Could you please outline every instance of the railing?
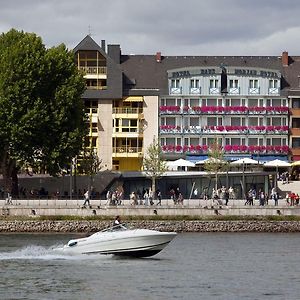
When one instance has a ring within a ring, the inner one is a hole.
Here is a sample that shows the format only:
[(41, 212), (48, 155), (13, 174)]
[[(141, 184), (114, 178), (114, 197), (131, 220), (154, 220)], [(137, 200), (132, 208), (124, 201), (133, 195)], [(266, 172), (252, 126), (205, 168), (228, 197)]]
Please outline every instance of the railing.
[(199, 87), (194, 87), (190, 88), (190, 94), (195, 95), (200, 95), (201, 93), (201, 88)]
[(141, 153), (143, 149), (142, 147), (136, 147), (124, 146), (122, 147), (113, 147), (113, 153)]
[(79, 70), (83, 71), (86, 74), (107, 74), (107, 67), (79, 67)]
[(233, 88), (229, 88), (229, 94), (232, 95), (239, 95), (240, 93), (240, 88), (239, 87), (235, 87)]
[(143, 113), (143, 108), (135, 108), (125, 107), (127, 108), (123, 107), (121, 108), (117, 107), (119, 108), (113, 108), (113, 113), (116, 114), (139, 114)]
[(180, 87), (171, 87), (170, 90), (170, 94), (174, 94), (179, 95), (177, 94), (182, 94), (182, 88)]
[(189, 115), (196, 114), (244, 114), (278, 114), (280, 115), (285, 114), (289, 114), (289, 108), (284, 106), (269, 107), (262, 107), (258, 106), (254, 107), (238, 106), (191, 106), (193, 107), (186, 106), (182, 107), (178, 106), (160, 106), (159, 110), (161, 115), (180, 114), (191, 114)]
[(269, 95), (279, 95), (279, 88), (269, 88)]
[(219, 95), (220, 93), (220, 88), (209, 88), (209, 94), (214, 95)]
[(260, 88), (257, 88), (253, 87), (255, 88), (249, 88), (249, 94), (252, 95), (256, 95), (260, 93)]
[(202, 126), (204, 127), (198, 126), (189, 126), (185, 127), (168, 125), (161, 125), (159, 129), (161, 134), (178, 134), (182, 133), (187, 134), (210, 134), (214, 133), (231, 134), (235, 133), (236, 134), (288, 134), (289, 130), (289, 126), (221, 126)]
[(107, 86), (101, 86), (97, 85), (99, 86), (87, 86), (87, 89), (98, 90), (106, 90), (107, 88)]

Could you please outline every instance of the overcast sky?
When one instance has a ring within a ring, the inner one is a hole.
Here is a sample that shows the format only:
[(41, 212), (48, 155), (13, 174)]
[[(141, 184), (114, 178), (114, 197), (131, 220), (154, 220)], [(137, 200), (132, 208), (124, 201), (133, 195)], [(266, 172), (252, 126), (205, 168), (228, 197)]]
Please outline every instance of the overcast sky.
[(56, 46), (61, 43), (65, 43), (69, 48), (73, 48), (89, 33), (99, 45), (104, 38), (107, 44), (121, 44), (122, 54), (155, 54), (158, 50), (164, 55), (280, 55), (285, 49), (292, 55), (300, 55), (300, 0), (148, 0), (12, 0), (8, 1), (2, 0), (0, 8), (0, 32), (6, 32), (12, 28), (29, 32), (34, 32), (42, 38), (47, 47)]

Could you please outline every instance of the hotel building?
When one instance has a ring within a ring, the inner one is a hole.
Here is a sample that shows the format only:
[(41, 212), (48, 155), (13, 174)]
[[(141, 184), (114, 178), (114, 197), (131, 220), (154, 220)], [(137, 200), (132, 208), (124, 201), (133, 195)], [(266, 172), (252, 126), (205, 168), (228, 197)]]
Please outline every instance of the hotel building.
[(147, 148), (154, 138), (159, 138), (165, 160), (171, 160), (182, 157), (192, 161), (198, 161), (206, 158), (209, 145), (217, 139), (224, 150), (226, 159), (233, 160), (243, 157), (250, 157), (264, 161), (278, 158), (284, 160), (300, 160), (300, 57), (289, 57), (287, 52), (283, 52), (281, 56), (164, 56), (159, 52), (154, 55), (123, 55), (119, 45), (106, 45), (103, 40), (100, 47), (90, 36), (86, 36), (74, 49), (76, 65), (84, 72), (87, 88), (83, 96), (89, 118), (90, 131), (86, 143), (96, 149), (106, 170), (142, 170), (142, 159)]

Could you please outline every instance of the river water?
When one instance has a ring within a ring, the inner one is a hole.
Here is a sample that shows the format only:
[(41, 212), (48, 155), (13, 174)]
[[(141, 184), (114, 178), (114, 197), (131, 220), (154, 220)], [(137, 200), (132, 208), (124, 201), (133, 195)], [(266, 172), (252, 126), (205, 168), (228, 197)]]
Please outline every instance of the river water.
[(75, 235), (49, 234), (0, 234), (0, 300), (11, 299), (113, 299), (136, 299), (140, 300), (153, 299), (293, 299), (300, 299), (300, 234), (266, 233), (181, 233), (161, 253), (151, 258), (135, 259), (96, 255), (88, 256), (80, 255), (76, 256), (58, 255), (52, 249), (75, 237)]

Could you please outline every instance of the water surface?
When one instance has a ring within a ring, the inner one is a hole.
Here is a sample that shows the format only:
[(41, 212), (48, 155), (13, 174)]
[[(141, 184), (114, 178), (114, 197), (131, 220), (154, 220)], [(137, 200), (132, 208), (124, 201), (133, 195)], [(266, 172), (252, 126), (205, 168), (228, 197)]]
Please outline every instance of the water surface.
[(57, 254), (52, 249), (64, 243), (75, 236), (63, 234), (0, 234), (0, 299), (136, 299), (270, 299), (299, 299), (300, 291), (300, 279), (299, 275), (300, 263), (299, 247), (300, 243), (300, 234), (243, 233), (184, 233), (178, 235), (174, 241), (162, 252), (154, 257), (141, 259), (119, 258), (110, 255), (106, 256), (96, 255), (78, 255), (74, 256)]

